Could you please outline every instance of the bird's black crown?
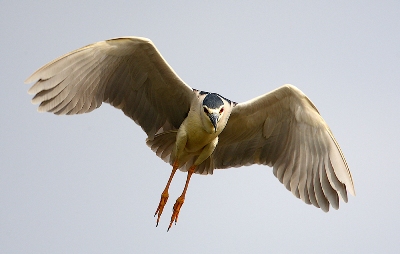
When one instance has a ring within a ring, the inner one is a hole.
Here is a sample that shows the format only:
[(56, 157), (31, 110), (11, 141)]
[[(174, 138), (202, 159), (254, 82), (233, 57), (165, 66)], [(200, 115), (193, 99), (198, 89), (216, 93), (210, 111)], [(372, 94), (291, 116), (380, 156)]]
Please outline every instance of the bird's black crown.
[(215, 109), (219, 108), (225, 104), (218, 94), (212, 93), (208, 93), (204, 99), (203, 101), (203, 105), (204, 105), (211, 109)]
[(237, 103), (230, 100), (216, 93), (212, 93), (204, 91), (200, 91), (199, 94), (202, 95), (206, 94), (206, 96), (204, 100), (203, 101), (203, 105), (205, 105), (210, 108), (218, 108), (223, 105), (223, 103), (222, 99), (223, 99), (232, 104), (235, 106)]

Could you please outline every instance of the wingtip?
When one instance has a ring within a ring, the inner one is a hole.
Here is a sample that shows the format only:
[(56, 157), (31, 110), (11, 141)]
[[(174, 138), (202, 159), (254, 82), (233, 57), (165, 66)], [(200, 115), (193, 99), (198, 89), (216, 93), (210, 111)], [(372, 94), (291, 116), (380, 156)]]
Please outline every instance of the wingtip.
[(352, 187), (349, 189), (350, 195), (351, 193), (353, 197), (354, 196), (355, 198), (356, 194), (354, 186), (350, 186)]
[(24, 84), (29, 84), (35, 81), (32, 77), (34, 75), (32, 75), (30, 76), (24, 80)]
[[(29, 88), (27, 92), (27, 93), (31, 95), (35, 95), (36, 93), (37, 92), (33, 91), (32, 87), (33, 89), (33, 86)], [(31, 82), (27, 83), (25, 81), (25, 84), (29, 84)], [(33, 101), (33, 100), (32, 98), (32, 103), (35, 104)]]

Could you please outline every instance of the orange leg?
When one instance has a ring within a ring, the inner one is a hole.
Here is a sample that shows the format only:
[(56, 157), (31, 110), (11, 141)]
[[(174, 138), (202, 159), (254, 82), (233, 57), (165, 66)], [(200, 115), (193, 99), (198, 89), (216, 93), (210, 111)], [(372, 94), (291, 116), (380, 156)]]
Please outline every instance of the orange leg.
[(156, 225), (157, 228), (160, 218), (160, 217), (167, 202), (169, 195), (168, 190), (173, 177), (179, 166), (178, 165), (177, 161), (175, 162), (174, 162), (172, 171), (166, 186), (164, 190), (161, 195), (161, 198), (157, 209), (154, 215), (154, 218), (157, 214), (158, 215)]
[(187, 190), (190, 179), (192, 175), (195, 171), (195, 166), (192, 166), (188, 171), (187, 179), (185, 185), (184, 189), (181, 195), (176, 201), (174, 205), (170, 223), (167, 232), (171, 227), (173, 222), (177, 223), (180, 210), (183, 204), (185, 199), (185, 195)]

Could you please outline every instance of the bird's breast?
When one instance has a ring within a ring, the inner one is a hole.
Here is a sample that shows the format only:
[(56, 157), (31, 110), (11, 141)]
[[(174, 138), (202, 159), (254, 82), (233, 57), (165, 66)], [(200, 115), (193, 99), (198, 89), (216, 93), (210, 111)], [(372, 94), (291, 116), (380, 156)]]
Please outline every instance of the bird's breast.
[(193, 114), (189, 114), (188, 116), (182, 124), (180, 131), (185, 131), (187, 139), (185, 147), (185, 151), (189, 153), (196, 153), (203, 149), (203, 148), (218, 136), (220, 132), (216, 132), (208, 133), (204, 128), (203, 124), (200, 119)]
[(201, 150), (208, 144), (212, 142), (217, 136), (216, 134), (209, 134), (202, 130), (197, 131), (199, 132), (189, 134), (188, 136), (186, 146), (185, 145), (185, 150), (190, 153), (195, 153)]

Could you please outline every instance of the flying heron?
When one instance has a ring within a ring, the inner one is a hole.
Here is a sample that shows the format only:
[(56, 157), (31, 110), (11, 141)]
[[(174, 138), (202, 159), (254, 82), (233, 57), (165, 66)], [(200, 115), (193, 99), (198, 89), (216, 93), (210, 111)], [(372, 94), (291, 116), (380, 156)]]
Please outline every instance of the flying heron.
[(181, 196), (176, 200), (168, 229), (176, 222), (187, 191), (192, 174), (212, 174), (214, 170), (256, 164), (261, 164), (273, 167), (273, 173), (296, 197), (327, 212), (330, 205), (335, 209), (339, 209), (339, 196), (344, 202), (348, 202), (347, 191), (355, 195), (352, 177), (344, 156), (330, 129), (310, 99), (295, 86), (285, 85), (277, 89), (243, 103), (236, 103), (218, 94), (193, 89), (184, 83), (164, 59), (155, 46), (149, 39), (137, 37), (122, 37), (95, 43), (73, 51), (56, 59), (40, 68), (27, 79), (25, 83), (37, 82), (27, 91), (34, 96), (31, 102), (40, 104), (37, 111), (71, 115), (90, 112), (106, 102), (121, 110), (144, 130), (148, 136), (146, 142), (156, 155), (172, 166), (172, 171), (164, 190), (154, 216), (157, 216), (157, 226), (169, 195), (168, 190), (174, 175), (178, 169), (187, 173), (187, 179)]

